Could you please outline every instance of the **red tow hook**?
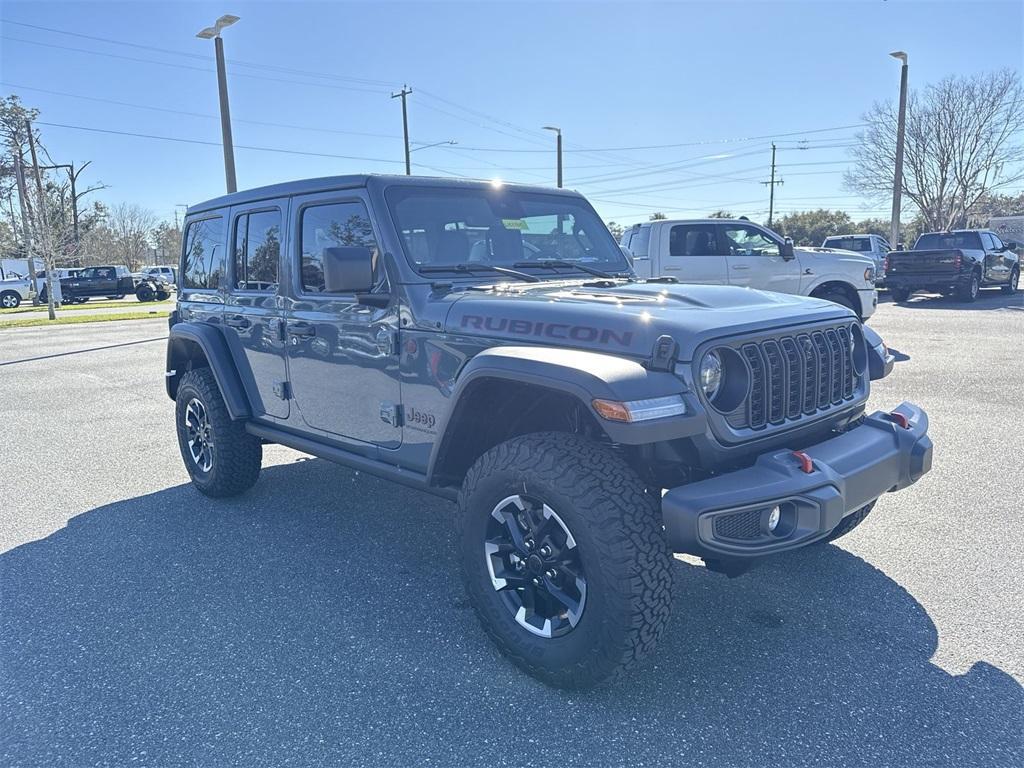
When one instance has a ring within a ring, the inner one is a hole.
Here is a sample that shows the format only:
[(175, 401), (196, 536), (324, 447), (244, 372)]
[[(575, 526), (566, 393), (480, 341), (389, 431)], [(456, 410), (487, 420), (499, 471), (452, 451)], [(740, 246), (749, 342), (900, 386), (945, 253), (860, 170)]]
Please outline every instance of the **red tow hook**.
[(793, 451), (792, 455), (798, 459), (801, 465), (802, 472), (809, 474), (814, 471), (813, 460), (808, 454), (802, 451)]
[(892, 412), (887, 414), (887, 418), (894, 423), (905, 429), (910, 429), (909, 419), (903, 414), (898, 412)]

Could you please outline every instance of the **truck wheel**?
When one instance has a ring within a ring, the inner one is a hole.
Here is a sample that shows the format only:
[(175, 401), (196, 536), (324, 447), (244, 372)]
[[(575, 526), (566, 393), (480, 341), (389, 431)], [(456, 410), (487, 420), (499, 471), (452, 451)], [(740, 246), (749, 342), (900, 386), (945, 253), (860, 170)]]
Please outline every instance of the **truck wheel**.
[(959, 301), (968, 303), (973, 302), (977, 299), (980, 288), (980, 280), (979, 276), (976, 272), (971, 275), (970, 280), (967, 285), (958, 288), (956, 292), (956, 296)]
[(854, 303), (846, 293), (840, 289), (834, 288), (823, 292), (816, 297), (821, 298), (840, 305), (847, 308), (856, 313), (857, 309), (855, 308)]
[(157, 291), (155, 301), (164, 301), (170, 298), (170, 294), (165, 291)]
[(892, 299), (896, 302), (904, 302), (908, 300), (913, 292), (910, 289), (902, 287), (894, 287), (889, 289)]
[(670, 610), (672, 581), (671, 560), (661, 524), (659, 503), (625, 462), (607, 447), (565, 433), (540, 433), (516, 437), (493, 448), (478, 459), (465, 478), (459, 497), (456, 538), (466, 591), (482, 625), (497, 646), (521, 668), (547, 683), (561, 687), (589, 687), (615, 677), (650, 652), (665, 627)]
[(136, 291), (136, 296), (139, 302), (152, 302), (155, 298), (155, 292), (150, 286), (143, 284), (138, 287)]
[(7, 309), (13, 309), (18, 307), (21, 302), (21, 297), (16, 291), (6, 291), (0, 294), (0, 307)]
[(1019, 283), (1019, 268), (1013, 267), (1008, 285), (1002, 287), (1001, 289), (1004, 294), (1012, 294), (1016, 293)]
[(826, 538), (822, 540), (825, 543), (833, 541), (847, 534), (863, 522), (872, 510), (876, 502), (873, 501), (843, 518), (839, 524)]
[(187, 470), (196, 488), (207, 496), (224, 497), (236, 495), (250, 488), (256, 481), (261, 470), (262, 448), (261, 440), (245, 432), (243, 421), (233, 421), (229, 415), (212, 372), (207, 367), (188, 371), (183, 377), (176, 396), (176, 425), (180, 451)]

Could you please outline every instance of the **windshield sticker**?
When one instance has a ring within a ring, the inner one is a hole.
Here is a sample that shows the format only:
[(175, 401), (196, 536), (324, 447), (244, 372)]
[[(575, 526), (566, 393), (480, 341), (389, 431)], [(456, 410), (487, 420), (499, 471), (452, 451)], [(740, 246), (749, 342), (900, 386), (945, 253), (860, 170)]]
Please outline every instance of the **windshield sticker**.
[(528, 223), (522, 219), (502, 219), (502, 224), (505, 229), (516, 230), (528, 230)]

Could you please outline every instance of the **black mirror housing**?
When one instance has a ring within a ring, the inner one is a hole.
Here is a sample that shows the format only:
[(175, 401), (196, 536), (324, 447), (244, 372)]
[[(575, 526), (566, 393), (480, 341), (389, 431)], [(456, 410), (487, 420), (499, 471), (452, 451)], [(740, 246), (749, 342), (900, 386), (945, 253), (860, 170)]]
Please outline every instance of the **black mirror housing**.
[(370, 248), (362, 246), (326, 247), (323, 252), (323, 268), (326, 293), (362, 293), (370, 291), (373, 285), (373, 254)]
[(786, 238), (780, 248), (780, 255), (786, 260), (791, 260), (795, 258), (794, 245), (791, 238)]

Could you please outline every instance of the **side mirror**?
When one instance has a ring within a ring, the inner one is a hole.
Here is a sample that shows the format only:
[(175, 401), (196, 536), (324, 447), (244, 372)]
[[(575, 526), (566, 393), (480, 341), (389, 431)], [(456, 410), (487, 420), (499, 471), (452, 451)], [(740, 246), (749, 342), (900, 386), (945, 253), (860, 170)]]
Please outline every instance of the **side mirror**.
[(362, 246), (351, 246), (347, 247), (326, 247), (323, 252), (323, 265), (325, 293), (360, 293), (370, 291), (373, 286), (373, 256), (370, 248)]
[(786, 237), (780, 249), (780, 254), (784, 260), (791, 260), (795, 259), (794, 246), (792, 238)]
[(1016, 241), (1008, 241), (1004, 243), (1004, 244), (1007, 249), (1015, 251), (1021, 247), (1020, 243)]

